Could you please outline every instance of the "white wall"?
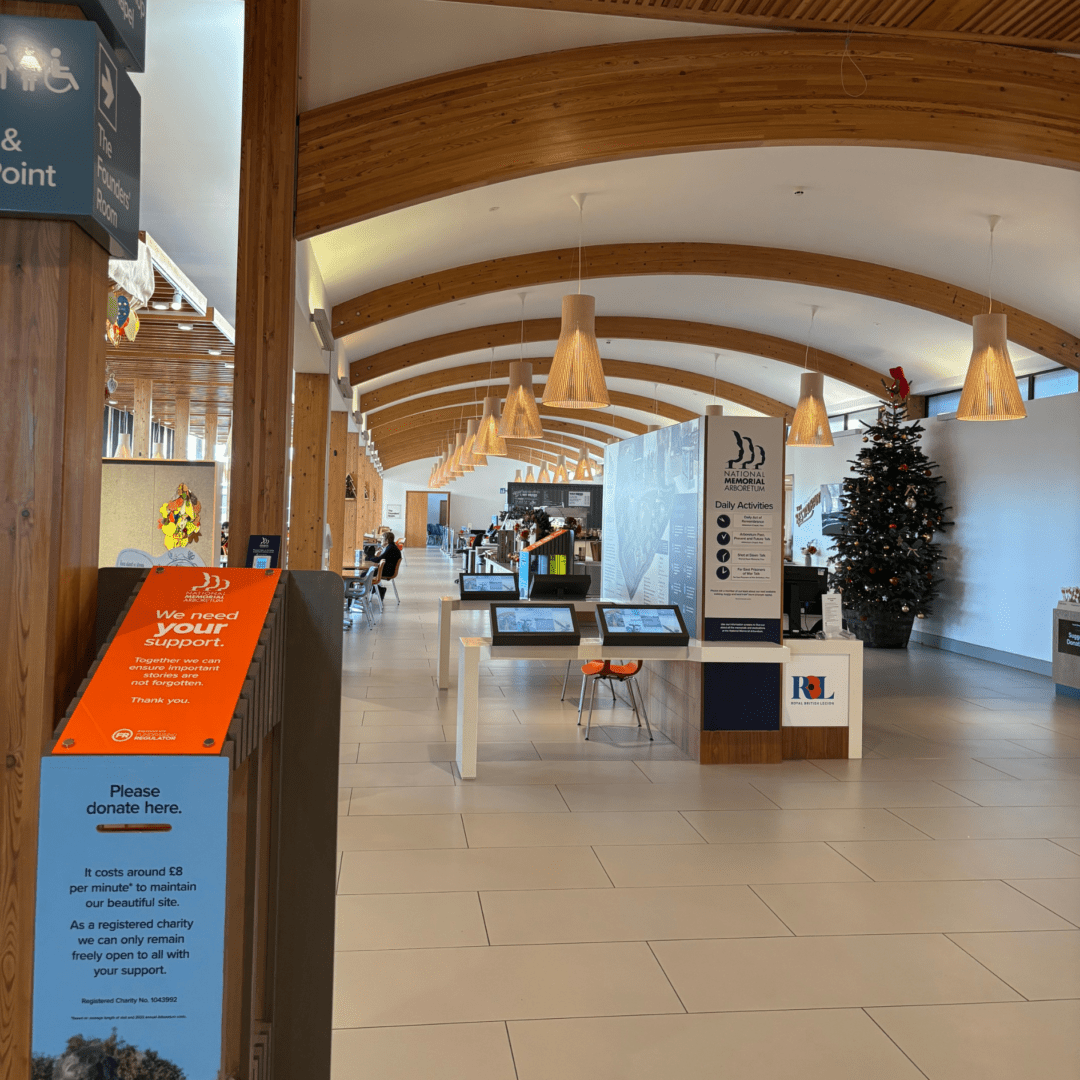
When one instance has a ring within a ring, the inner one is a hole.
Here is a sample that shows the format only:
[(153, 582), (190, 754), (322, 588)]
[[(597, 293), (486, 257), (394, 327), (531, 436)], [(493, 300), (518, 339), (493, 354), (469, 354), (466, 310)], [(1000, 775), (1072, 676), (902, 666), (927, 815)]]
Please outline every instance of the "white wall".
[[(942, 566), (943, 586), (934, 606), (935, 614), (916, 626), (917, 631), (984, 650), (1047, 662), (1051, 655), (1051, 611), (1061, 597), (1061, 587), (1080, 584), (1080, 393), (1027, 402), (1028, 419), (1015, 422), (990, 423), (924, 420), (923, 450), (939, 464), (948, 519), (956, 523), (940, 537), (947, 559)], [(795, 506), (802, 505), (820, 483), (835, 482), (850, 473), (847, 464), (863, 446), (858, 436), (837, 439), (832, 450), (797, 449), (788, 451), (787, 472), (794, 474)], [(808, 538), (820, 536), (820, 513), (795, 533), (796, 549)]]
[[(488, 465), (468, 474), (439, 490), (450, 495), (450, 526), (454, 530), (470, 525), (480, 528), (490, 524), (492, 515), (506, 509), (506, 493), (499, 490), (513, 480), (516, 470), (521, 469), (523, 476), (529, 466), (513, 459), (490, 456)], [(383, 477), (383, 506), (382, 519), (386, 518), (385, 507), (392, 503), (401, 504), (404, 525), (406, 491), (430, 490), (427, 483), (434, 459), (424, 459), (386, 470)]]

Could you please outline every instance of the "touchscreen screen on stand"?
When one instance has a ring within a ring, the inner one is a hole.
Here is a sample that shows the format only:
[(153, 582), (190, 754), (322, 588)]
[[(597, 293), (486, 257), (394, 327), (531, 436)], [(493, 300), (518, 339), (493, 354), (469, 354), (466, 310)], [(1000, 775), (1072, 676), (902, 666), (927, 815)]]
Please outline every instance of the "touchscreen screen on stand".
[(515, 592), (517, 582), (513, 575), (478, 574), (474, 575), (463, 575), (462, 584), (465, 591), (470, 592)]
[(499, 633), (538, 634), (564, 633), (574, 634), (573, 611), (568, 607), (546, 607), (529, 610), (518, 608), (496, 608), (497, 628)]
[(679, 634), (684, 633), (674, 609), (664, 609), (646, 608), (640, 609), (626, 608), (605, 609), (604, 616), (607, 629), (610, 633), (640, 633), (655, 634), (664, 633)]

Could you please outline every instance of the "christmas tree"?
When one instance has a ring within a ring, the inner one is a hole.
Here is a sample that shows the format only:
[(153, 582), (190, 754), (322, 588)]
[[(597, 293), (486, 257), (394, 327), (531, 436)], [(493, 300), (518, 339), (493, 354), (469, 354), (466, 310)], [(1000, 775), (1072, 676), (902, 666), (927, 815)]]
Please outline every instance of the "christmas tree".
[(843, 593), (843, 605), (851, 629), (869, 645), (904, 647), (914, 618), (925, 618), (940, 582), (937, 571), (944, 556), (933, 536), (946, 526), (944, 505), (937, 489), (944, 481), (933, 473), (936, 467), (919, 446), (924, 429), (918, 421), (906, 427), (909, 386), (901, 368), (890, 369), (891, 382), (885, 382), (886, 398), (875, 424), (864, 424), (863, 447), (852, 465), (855, 475), (843, 481), (841, 500), (845, 516), (844, 532), (837, 538), (831, 587)]

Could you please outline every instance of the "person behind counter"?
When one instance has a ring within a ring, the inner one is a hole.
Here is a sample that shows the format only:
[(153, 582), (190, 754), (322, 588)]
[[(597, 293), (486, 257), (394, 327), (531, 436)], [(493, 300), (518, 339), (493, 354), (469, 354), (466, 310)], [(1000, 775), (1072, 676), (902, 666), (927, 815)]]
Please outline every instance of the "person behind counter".
[[(371, 561), (384, 563), (381, 576), (384, 580), (394, 577), (397, 572), (398, 563), (401, 559), (401, 554), (396, 545), (394, 533), (386, 529), (381, 535), (380, 542), (381, 546), (377, 548)], [(386, 587), (380, 584), (378, 588), (381, 597), (385, 597)]]

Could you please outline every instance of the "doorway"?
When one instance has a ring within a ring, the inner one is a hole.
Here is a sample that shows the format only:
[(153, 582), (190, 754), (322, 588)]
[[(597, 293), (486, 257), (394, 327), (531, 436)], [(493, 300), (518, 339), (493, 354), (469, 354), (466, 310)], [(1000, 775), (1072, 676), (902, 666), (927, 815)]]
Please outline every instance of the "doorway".
[(449, 524), (449, 494), (423, 491), (406, 491), (406, 547), (440, 546)]

